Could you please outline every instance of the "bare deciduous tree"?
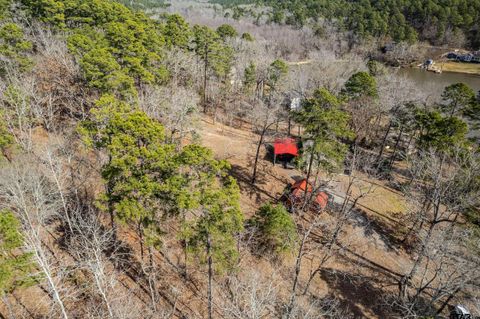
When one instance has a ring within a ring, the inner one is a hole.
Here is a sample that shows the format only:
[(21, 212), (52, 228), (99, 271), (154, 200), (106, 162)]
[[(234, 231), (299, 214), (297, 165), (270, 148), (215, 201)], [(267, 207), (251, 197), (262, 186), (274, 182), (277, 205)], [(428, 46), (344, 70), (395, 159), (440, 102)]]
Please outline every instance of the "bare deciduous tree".
[(413, 282), (430, 254), (430, 247), (437, 233), (445, 227), (453, 231), (453, 228), (458, 221), (461, 214), (469, 209), (478, 205), (479, 197), (479, 191), (477, 183), (479, 164), (478, 158), (472, 154), (467, 154), (459, 149), (454, 151), (451, 155), (429, 151), (421, 153), (409, 160), (417, 163), (410, 167), (422, 166), (422, 170), (413, 170), (417, 175), (409, 189), (409, 196), (413, 198), (420, 197), (415, 202), (419, 203), (420, 222), (411, 233), (416, 233), (419, 237), (419, 246), (417, 250), (417, 255), (410, 270), (403, 277), (399, 283), (399, 296), (405, 300), (408, 296), (408, 288), (415, 285)]
[(238, 318), (259, 319), (275, 315), (275, 305), (277, 301), (279, 290), (279, 282), (277, 277), (274, 273), (271, 276), (265, 277), (259, 272), (254, 271), (249, 273), (244, 276), (237, 275), (228, 277), (225, 284), (226, 288), (224, 299), (224, 303), (221, 307), (228, 318)]
[(174, 143), (180, 143), (188, 134), (192, 134), (195, 130), (195, 125), (198, 120), (198, 113), (197, 106), (198, 98), (195, 92), (182, 87), (170, 87), (146, 87), (140, 93), (140, 106), (149, 116), (158, 120), (165, 126), (170, 141)]
[(67, 261), (59, 259), (52, 249), (52, 244), (49, 234), (48, 226), (57, 218), (60, 204), (53, 187), (40, 168), (34, 164), (27, 163), (36, 160), (30, 157), (14, 163), (9, 167), (1, 170), (0, 187), (0, 198), (3, 206), (17, 213), (22, 223), (26, 251), (32, 252), (33, 257), (48, 285), (49, 294), (59, 312), (58, 317), (69, 318), (65, 303), (72, 291), (64, 283), (64, 279), (67, 274)]

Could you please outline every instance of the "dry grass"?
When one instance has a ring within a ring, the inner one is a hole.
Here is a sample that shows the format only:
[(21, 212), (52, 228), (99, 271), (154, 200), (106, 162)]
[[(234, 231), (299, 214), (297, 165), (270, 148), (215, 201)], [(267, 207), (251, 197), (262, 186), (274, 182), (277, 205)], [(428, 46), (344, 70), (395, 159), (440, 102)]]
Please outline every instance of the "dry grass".
[(468, 63), (454, 62), (448, 61), (450, 62), (444, 62), (438, 63), (438, 66), (442, 71), (447, 72), (452, 72), (469, 74), (473, 74), (480, 75), (480, 64), (474, 63)]
[(387, 188), (381, 187), (377, 187), (371, 195), (364, 198), (361, 202), (363, 205), (375, 211), (386, 214), (390, 215), (391, 214), (405, 213), (406, 209), (405, 201), (403, 197), (397, 193)]
[[(363, 175), (361, 180), (355, 182), (355, 186), (353, 189), (353, 196), (358, 196), (360, 192), (369, 193), (358, 202), (363, 208), (380, 216), (387, 216), (391, 217), (397, 215), (405, 213), (407, 209), (407, 206), (403, 195), (387, 186), (385, 182), (380, 180), (370, 180)], [(348, 186), (348, 176), (341, 175), (337, 177), (339, 183), (334, 187), (342, 193), (345, 193)]]

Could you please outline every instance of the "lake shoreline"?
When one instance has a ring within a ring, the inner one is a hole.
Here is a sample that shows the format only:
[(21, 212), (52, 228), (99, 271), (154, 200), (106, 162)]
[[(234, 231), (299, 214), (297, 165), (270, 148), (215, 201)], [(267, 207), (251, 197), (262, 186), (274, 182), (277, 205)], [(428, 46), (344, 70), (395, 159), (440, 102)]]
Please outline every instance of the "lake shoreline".
[(440, 74), (423, 69), (416, 66), (406, 66), (398, 69), (398, 72), (404, 75), (423, 91), (428, 92), (442, 92), (445, 87), (452, 84), (461, 82), (466, 84), (477, 92), (480, 91), (480, 76), (477, 74), (472, 74), (461, 72), (455, 72), (445, 71)]
[(456, 73), (474, 75), (480, 76), (480, 64), (478, 63), (466, 63), (451, 61), (440, 61), (435, 63), (435, 67), (443, 72)]

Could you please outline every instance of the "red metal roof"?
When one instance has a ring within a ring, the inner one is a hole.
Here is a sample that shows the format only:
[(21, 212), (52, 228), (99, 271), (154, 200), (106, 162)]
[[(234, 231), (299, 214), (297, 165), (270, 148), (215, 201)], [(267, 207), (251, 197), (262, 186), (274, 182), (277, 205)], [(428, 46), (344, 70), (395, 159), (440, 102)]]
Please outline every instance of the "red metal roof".
[[(307, 184), (306, 179), (302, 179), (297, 181), (292, 184), (292, 189), (294, 190), (298, 190), (305, 191), (307, 187)], [(308, 191), (311, 192), (312, 188), (310, 184), (308, 184)]]
[(329, 197), (327, 193), (323, 192), (319, 192), (317, 195), (316, 199), (316, 203), (322, 208), (320, 209), (325, 209), (328, 203), (328, 201)]
[[(308, 185), (306, 179), (305, 179), (294, 182), (291, 187), (291, 193), (294, 197), (298, 198), (302, 197), (307, 188), (309, 193), (312, 192), (312, 187), (309, 182)], [(315, 200), (316, 204), (322, 209), (326, 209), (324, 208), (328, 205), (329, 196), (327, 193), (322, 191), (322, 192), (317, 193)]]
[(291, 138), (285, 138), (283, 139), (277, 139), (274, 143), (274, 151), (275, 155), (278, 155), (289, 154), (294, 156), (298, 156), (298, 148), (297, 144), (295, 140)]

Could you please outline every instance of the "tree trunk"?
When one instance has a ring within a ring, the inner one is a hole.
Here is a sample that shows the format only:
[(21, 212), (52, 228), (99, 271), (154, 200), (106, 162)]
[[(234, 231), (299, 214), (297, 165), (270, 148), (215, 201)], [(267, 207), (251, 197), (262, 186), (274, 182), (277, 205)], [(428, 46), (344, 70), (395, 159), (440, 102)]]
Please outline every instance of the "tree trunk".
[(310, 231), (307, 231), (304, 235), (302, 239), (302, 240), (296, 260), (295, 267), (295, 273), (290, 300), (288, 305), (287, 308), (287, 312), (286, 319), (290, 319), (295, 302), (296, 296), (296, 292), (298, 284), (300, 271), (301, 271), (301, 262), (302, 260), (304, 247)]
[(318, 181), (320, 170), (320, 163), (317, 163), (317, 164), (314, 181), (313, 180), (312, 187), (312, 191), (310, 192), (306, 201), (307, 202), (309, 207), (310, 207), (310, 204), (314, 202), (313, 201), (315, 197), (315, 195), (318, 189), (316, 187)]
[[(434, 205), (434, 210), (432, 219), (430, 220), (430, 224), (425, 238), (422, 243), (418, 256), (409, 274), (404, 275), (399, 282), (399, 296), (404, 299), (407, 297), (407, 291), (410, 281), (416, 274), (420, 265), (425, 257), (426, 252), (436, 226), (438, 224), (441, 195), (440, 193), (439, 184), (442, 174), (443, 167), (447, 156), (443, 153), (439, 167), (438, 171), (433, 188), (433, 194), (430, 201), (426, 199), (424, 203), (425, 211), (424, 211), (427, 216), (429, 215), (431, 205)], [(426, 206), (425, 204), (425, 203), (429, 202)]]
[(156, 281), (155, 274), (155, 270), (153, 258), (153, 254), (152, 247), (148, 245), (149, 263), (149, 269), (148, 273), (149, 279), (149, 284), (151, 295), (152, 303), (152, 307), (155, 313), (157, 311), (156, 298), (156, 284), (155, 279)]
[[(115, 245), (116, 245), (117, 239), (117, 226), (115, 220), (115, 213), (114, 206), (111, 200), (113, 186), (111, 182), (109, 182), (106, 186), (106, 192), (108, 200), (108, 212), (110, 217), (110, 221), (111, 227), (113, 234), (113, 240)], [(111, 164), (111, 155), (109, 161)]]
[(212, 290), (213, 270), (213, 262), (211, 254), (211, 241), (210, 234), (208, 234), (207, 241), (207, 246), (208, 266), (208, 293), (207, 291), (208, 297), (208, 319), (212, 319)]
[[(421, 218), (422, 217), (417, 216), (414, 221), (412, 225), (404, 236), (402, 240), (401, 239), (401, 243), (405, 243), (416, 228)], [(421, 229), (421, 226), (418, 228)], [(422, 225), (421, 223), (420, 225)]]
[(407, 295), (407, 291), (410, 281), (416, 274), (420, 265), (425, 257), (425, 254), (436, 224), (431, 222), (426, 236), (423, 242), (417, 258), (414, 263), (409, 273), (403, 276), (399, 282), (399, 295), (402, 299), (406, 299)]
[(448, 305), (450, 302), (460, 290), (460, 288), (458, 288), (454, 290), (442, 304), (438, 310), (437, 309), (436, 316), (440, 315), (443, 311)]
[[(306, 186), (302, 208), (302, 212), (305, 212), (306, 208), (309, 206), (307, 202), (308, 198), (308, 191), (309, 181), (313, 164), (314, 156), (313, 151), (310, 155), (309, 164), (307, 173), (306, 178)], [(312, 191), (313, 193), (313, 188)]]
[(255, 184), (257, 175), (257, 170), (259, 155), (262, 143), (263, 143), (264, 136), (266, 132), (267, 128), (265, 125), (261, 133), (259, 141), (257, 146), (255, 158), (253, 170), (251, 181), (252, 184)]
[(184, 268), (184, 276), (186, 280), (188, 277), (188, 254), (187, 250), (188, 248), (188, 244), (186, 240), (184, 240), (184, 257), (185, 261)]
[(44, 271), (44, 272), (47, 277), (48, 282), (53, 293), (53, 300), (56, 301), (60, 308), (62, 315), (62, 316), (64, 319), (68, 319), (69, 318), (66, 311), (63, 301), (61, 298), (53, 279), (51, 276), (50, 272), (48, 272), (48, 273)]
[(374, 123), (375, 130), (374, 137), (376, 140), (379, 137), (380, 133), (381, 127), (380, 123), (383, 115), (381, 113), (377, 115), (375, 120)]
[[(186, 280), (188, 277), (188, 244), (187, 240), (183, 240), (184, 250), (184, 276)], [(183, 216), (183, 221), (185, 224), (186, 220), (186, 214), (184, 211)]]
[(207, 82), (207, 78), (208, 60), (208, 49), (209, 48), (205, 47), (204, 66), (203, 90), (202, 95), (203, 112), (206, 113), (207, 103), (206, 94)]
[(387, 130), (383, 138), (381, 146), (379, 153), (377, 157), (377, 161), (379, 164), (381, 160), (384, 152), (385, 146), (386, 148), (386, 143), (391, 130), (392, 125), (390, 121)]
[(320, 263), (313, 273), (311, 273), (305, 286), (305, 288), (302, 295), (306, 295), (312, 282), (315, 277), (323, 268), (323, 266), (328, 259), (331, 255), (332, 248), (333, 248), (336, 243), (338, 236), (339, 230), (338, 233), (332, 237), (331, 241), (327, 244), (327, 250), (323, 256), (321, 261), (320, 262)]
[(400, 131), (399, 137), (397, 139), (396, 143), (394, 147), (393, 153), (391, 157), (389, 165), (389, 166), (391, 170), (396, 159), (396, 155), (398, 148), (398, 147), (403, 136), (404, 127), (402, 124)]
[(289, 114), (288, 117), (288, 136), (291, 136), (291, 118)]
[(143, 234), (141, 222), (139, 221), (137, 226), (137, 230), (139, 237), (140, 241), (140, 245), (141, 259), (143, 263), (144, 257), (144, 245)]

